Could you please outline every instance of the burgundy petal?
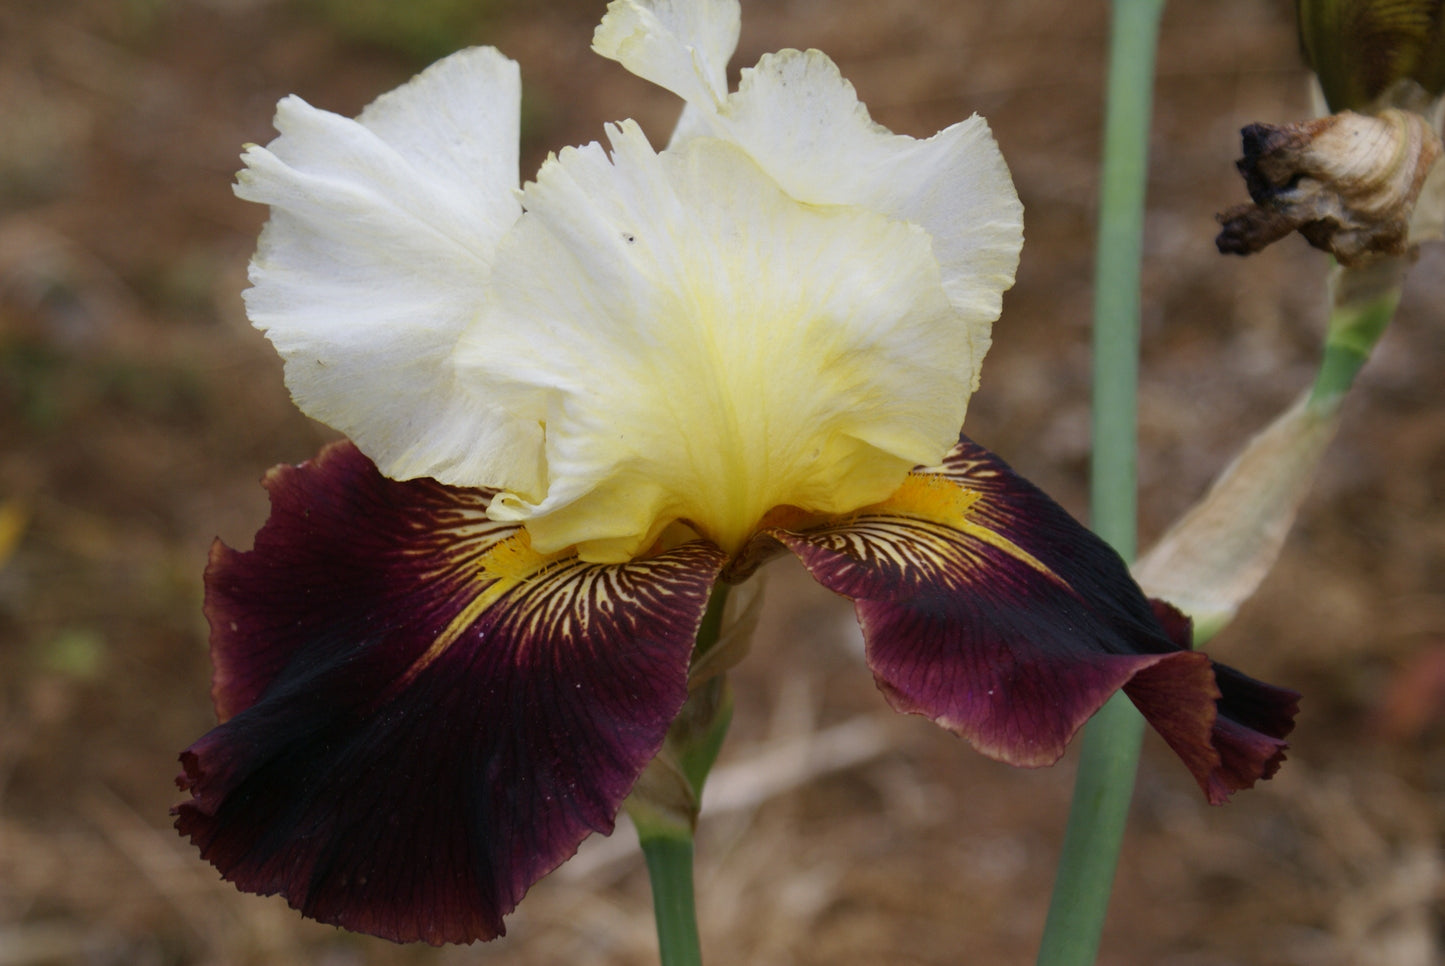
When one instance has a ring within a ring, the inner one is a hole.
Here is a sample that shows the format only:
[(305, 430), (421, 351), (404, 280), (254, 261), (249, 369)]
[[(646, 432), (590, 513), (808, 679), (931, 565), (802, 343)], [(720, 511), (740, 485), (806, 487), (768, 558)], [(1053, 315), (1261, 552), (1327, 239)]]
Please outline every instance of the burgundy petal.
[(1293, 715), (1294, 696), (1221, 668), (1217, 685), (1210, 660), (1170, 637), (1115, 552), (992, 454), (963, 437), (940, 469), (916, 471), (891, 499), (846, 519), (813, 529), (772, 531), (828, 588), (853, 599), (868, 643), (868, 659), (880, 688), (897, 710), (929, 716), (993, 757), (1019, 765), (1046, 765), (1058, 759), (1074, 732), (1120, 687), (1182, 756), (1213, 802), (1275, 771)]
[[(1216, 664), (1202, 660), (1196, 675), (1211, 670), (1219, 696), (1214, 703), (1217, 713), (1204, 719), (1210, 724), (1206, 742), (1199, 711), (1170, 691), (1178, 691), (1178, 681), (1171, 686), (1162, 663), (1142, 672), (1123, 688), (1175, 752), (1189, 765), (1212, 804), (1221, 804), (1235, 791), (1251, 787), (1257, 780), (1272, 777), (1284, 760), (1288, 744), (1283, 739), (1293, 730), (1300, 694), (1253, 679), (1225, 665)], [(1190, 646), (1192, 631), (1190, 620), (1166, 602), (1153, 600), (1154, 610), (1172, 640), (1182, 648)], [(1205, 657), (1195, 651), (1177, 654), (1173, 660)]]
[(385, 479), (351, 444), (337, 444), (308, 465), (275, 470), (266, 478), (273, 510), (251, 553), (216, 548), (207, 575), (207, 613), (212, 623), (216, 705), (224, 723), (183, 752), (181, 784), (193, 797), (176, 808), (177, 826), (227, 878), (249, 892), (282, 894), (307, 916), (399, 941), (464, 942), (502, 934), (502, 920), (533, 882), (571, 855), (587, 833), (611, 831), (617, 809), (684, 702), (690, 649), (723, 557), (703, 543), (625, 565), (595, 565), (534, 554), (520, 531), (486, 519), (488, 492)]

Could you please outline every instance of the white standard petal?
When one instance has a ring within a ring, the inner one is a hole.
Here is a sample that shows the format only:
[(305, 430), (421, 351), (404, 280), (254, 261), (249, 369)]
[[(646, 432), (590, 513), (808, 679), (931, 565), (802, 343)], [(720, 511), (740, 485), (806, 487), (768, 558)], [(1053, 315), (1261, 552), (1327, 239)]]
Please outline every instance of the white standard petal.
[(914, 226), (851, 206), (806, 205), (789, 196), (734, 144), (703, 137), (658, 156), (631, 122), (610, 130), (613, 156), (594, 144), (550, 160), (523, 195), (527, 213), (498, 249), (493, 298), (458, 348), (458, 368), (519, 419), (545, 424), (548, 491), (540, 501), (509, 493), (493, 504), (493, 515), (525, 521), (534, 546), (544, 553), (573, 544), (590, 560), (622, 560), (645, 549), (672, 521), (683, 521), (730, 552), (738, 550), (768, 512), (784, 505), (822, 513), (845, 513), (888, 496), (914, 465), (936, 462), (957, 437), (974, 368), (972, 342), (946, 298), (927, 234)]
[[(635, 73), (678, 94), (687, 102), (670, 145), (677, 147), (696, 136), (717, 136), (737, 143), (793, 197), (809, 203), (859, 206), (921, 226), (931, 236), (948, 296), (971, 331), (978, 364), (989, 346), (991, 325), (1001, 313), (1002, 293), (1012, 286), (1022, 243), (1022, 209), (1006, 165), (985, 121), (976, 115), (925, 140), (894, 134), (874, 122), (834, 63), (822, 52), (788, 50), (764, 57), (755, 68), (744, 70), (739, 91), (724, 99), (718, 95), (718, 72), (706, 76), (688, 68), (695, 50), (707, 50), (703, 64), (724, 64), (735, 48), (736, 34), (717, 7), (736, 12), (732, 0), (692, 4), (653, 0), (614, 0), (593, 47)], [(703, 21), (711, 14), (719, 20), (712, 33)], [(687, 19), (676, 11), (678, 6), (691, 12)], [(715, 36), (711, 47), (700, 41)]]
[(700, 101), (719, 106), (727, 95), (726, 66), (737, 46), (740, 27), (739, 0), (612, 0), (594, 35), (593, 48), (599, 54), (619, 62), (631, 72), (676, 93), (686, 101)]
[(1012, 286), (1022, 244), (1023, 214), (1008, 168), (986, 122), (977, 114), (924, 140), (893, 134), (876, 124), (833, 62), (819, 51), (785, 51), (763, 57), (755, 68), (744, 71), (739, 89), (712, 121), (715, 132), (741, 145), (790, 195), (810, 203), (858, 205), (919, 226), (930, 234), (948, 297), (973, 335), (978, 364), (988, 346), (991, 325), (1001, 313), (1002, 293)]
[(536, 494), (545, 485), (535, 458), (541, 427), (516, 423), (456, 376), (450, 360), (457, 341), (485, 297), (497, 243), (520, 215), (517, 187), (520, 84), (516, 65), (492, 49), (478, 48), (454, 54), (373, 103), (354, 122), (289, 96), (278, 105), (276, 126), (281, 135), (267, 147), (248, 147), (235, 192), (244, 199), (272, 206), (252, 263), (246, 301), (249, 317), (272, 340), (285, 361), (286, 381), (300, 409), (346, 434), (391, 478), (434, 476), (456, 483), (501, 485)]

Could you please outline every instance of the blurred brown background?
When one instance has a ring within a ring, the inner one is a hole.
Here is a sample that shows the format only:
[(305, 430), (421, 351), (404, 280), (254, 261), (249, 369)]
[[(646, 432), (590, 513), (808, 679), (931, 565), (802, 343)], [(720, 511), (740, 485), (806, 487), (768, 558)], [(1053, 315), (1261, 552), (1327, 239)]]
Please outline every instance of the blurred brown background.
[[(212, 537), (245, 547), (267, 512), (258, 477), (271, 463), (306, 459), (329, 435), (290, 407), (277, 358), (241, 314), (245, 264), (265, 212), (230, 195), (241, 144), (270, 140), (273, 103), (288, 92), (348, 115), (454, 46), (490, 42), (521, 62), (525, 87), (524, 178), (549, 149), (598, 138), (603, 121), (634, 115), (660, 143), (677, 111), (674, 100), (586, 50), (601, 0), (3, 0), (0, 24), (0, 522), (20, 535), (0, 570), (0, 964), (647, 964), (655, 958), (646, 880), (623, 834), (595, 842), (525, 899), (505, 940), (462, 949), (402, 948), (301, 920), (280, 901), (236, 894), (169, 829), (176, 753), (212, 724), (199, 575)], [(1445, 358), (1445, 251), (1436, 248), (1416, 266), (1399, 316), (1348, 404), (1344, 425), (1278, 570), (1211, 652), (1252, 673), (1307, 693), (1290, 761), (1277, 779), (1215, 810), (1158, 740), (1149, 738), (1102, 961), (1110, 966), (1429, 966), (1441, 959), (1441, 835), (1445, 819), (1445, 514), (1437, 503), (1445, 444), (1440, 375)], [(712, 964), (1031, 964), (1071, 788), (1073, 761), (1032, 773), (991, 763), (929, 724), (889, 713), (859, 661), (848, 609), (787, 565), (775, 567), (759, 641), (738, 675), (739, 716), (708, 802), (700, 844), (701, 925)], [(1026, 205), (1027, 244), (967, 428), (1080, 514), (1085, 506), (1089, 286), (1107, 8), (1102, 0), (745, 0), (740, 66), (780, 46), (819, 47), (834, 56), (882, 124), (922, 136), (977, 110), (993, 124)], [(1148, 191), (1141, 469), (1145, 542), (1199, 495), (1230, 453), (1309, 382), (1322, 334), (1324, 258), (1294, 238), (1247, 262), (1214, 254), (1212, 214), (1245, 197), (1232, 165), (1242, 124), (1296, 120), (1309, 112), (1288, 0), (1173, 0), (1164, 20)]]

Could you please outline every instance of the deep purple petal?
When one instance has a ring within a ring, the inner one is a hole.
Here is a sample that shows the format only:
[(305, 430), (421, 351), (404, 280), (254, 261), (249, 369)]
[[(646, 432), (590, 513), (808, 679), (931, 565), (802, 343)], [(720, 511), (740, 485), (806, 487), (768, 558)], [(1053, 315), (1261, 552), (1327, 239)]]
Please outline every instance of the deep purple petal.
[[(1120, 687), (1181, 755), (1213, 802), (1275, 771), (1292, 716), (1293, 693), (1270, 688), (1223, 668), (1218, 684), (1228, 684), (1223, 700), (1208, 657), (1189, 651), (1167, 633), (1116, 553), (989, 452), (963, 437), (940, 471), (918, 471), (891, 500), (829, 525), (801, 531), (772, 530), (826, 587), (853, 599), (868, 643), (868, 660), (881, 690), (899, 711), (925, 715), (964, 737), (991, 757), (1021, 765), (1046, 765), (1058, 759), (1074, 732)], [(1241, 715), (1224, 719), (1218, 712), (1239, 707)]]
[(464, 942), (502, 934), (502, 920), (533, 882), (570, 856), (587, 833), (612, 830), (616, 811), (685, 700), (689, 652), (722, 556), (706, 544), (692, 544), (644, 561), (608, 566), (538, 557), (518, 531), (486, 520), (487, 492), (384, 479), (351, 444), (339, 444), (303, 467), (278, 469), (267, 477), (273, 512), (249, 554), (218, 547), (207, 575), (218, 709), (224, 722), (183, 753), (180, 783), (193, 797), (176, 808), (177, 826), (227, 878), (249, 892), (282, 894), (307, 916), (399, 941)]
[[(1288, 744), (1283, 739), (1292, 731), (1300, 697), (1299, 693), (1259, 682), (1227, 666), (1204, 661), (1201, 669), (1212, 671), (1212, 685), (1220, 696), (1212, 703), (1217, 713), (1211, 715), (1179, 693), (1178, 683), (1165, 680), (1162, 665), (1143, 671), (1123, 688), (1160, 734), (1190, 767), (1211, 803), (1222, 804), (1233, 792), (1254, 786), (1255, 781), (1273, 776), (1283, 762)], [(1188, 619), (1166, 602), (1151, 601), (1163, 627), (1175, 643), (1187, 649), (1193, 633)], [(1204, 658), (1196, 652), (1180, 653), (1175, 659)], [(1209, 724), (1207, 745), (1200, 726)]]

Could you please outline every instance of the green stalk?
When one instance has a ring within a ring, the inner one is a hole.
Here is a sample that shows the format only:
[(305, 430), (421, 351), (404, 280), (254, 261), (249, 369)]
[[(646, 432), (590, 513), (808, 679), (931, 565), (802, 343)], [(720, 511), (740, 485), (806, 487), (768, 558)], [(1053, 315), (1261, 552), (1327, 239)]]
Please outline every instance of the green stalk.
[(660, 834), (644, 837), (641, 842), (651, 883), (662, 966), (702, 966), (700, 943), (696, 922), (693, 882), (693, 842), (690, 834), (674, 835)]
[[(1114, 0), (1109, 67), (1094, 297), (1094, 389), (1091, 517), (1093, 529), (1128, 561), (1134, 556), (1137, 541), (1136, 508), (1137, 394), (1142, 237), (1153, 77), (1159, 24), (1165, 0)], [(1123, 694), (1116, 694), (1086, 725), (1071, 811), (1038, 959), (1039, 966), (1091, 966), (1097, 954), (1132, 794), (1144, 722)]]
[(1409, 263), (1402, 257), (1386, 257), (1355, 268), (1333, 267), (1330, 278), (1331, 309), (1322, 364), (1311, 392), (1310, 403), (1314, 405), (1330, 405), (1348, 390), (1393, 316), (1401, 296), (1401, 285)]
[(714, 590), (699, 628), (692, 659), (692, 693), (671, 727), (661, 752), (648, 767), (624, 805), (636, 826), (650, 879), (662, 966), (701, 966), (701, 948), (696, 919), (693, 877), (693, 834), (705, 780), (717, 756), (731, 720), (732, 702), (725, 676), (715, 668), (709, 677), (706, 664), (723, 635), (725, 606), (730, 585), (719, 583)]
[(1134, 555), (1136, 542), (1137, 389), (1139, 365), (1140, 271), (1152, 89), (1158, 26), (1165, 0), (1114, 0), (1096, 255), (1094, 297), (1091, 523), (1093, 529), (1127, 559)]

